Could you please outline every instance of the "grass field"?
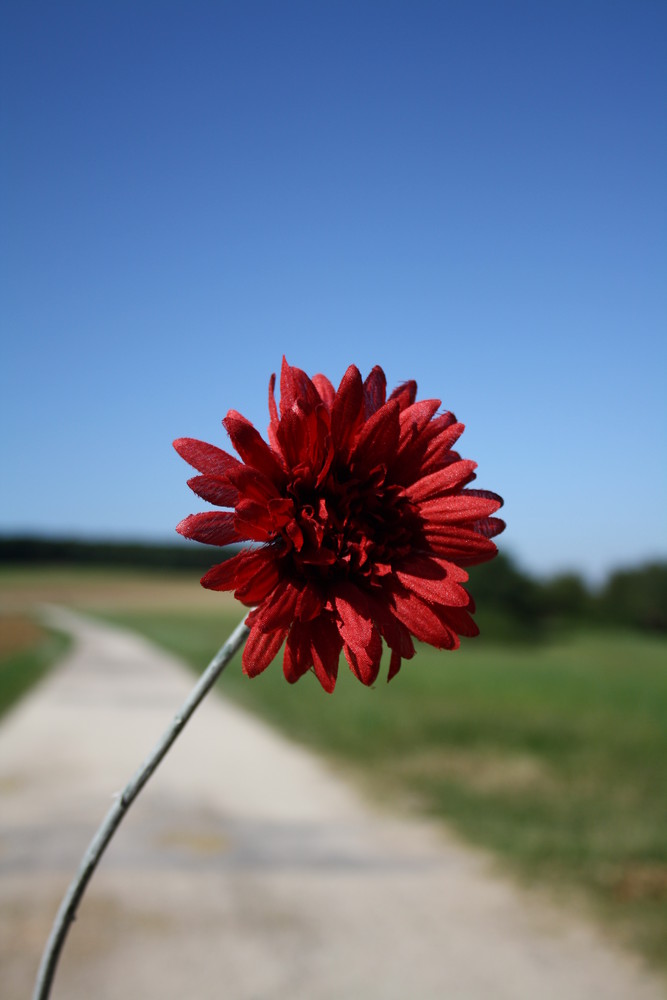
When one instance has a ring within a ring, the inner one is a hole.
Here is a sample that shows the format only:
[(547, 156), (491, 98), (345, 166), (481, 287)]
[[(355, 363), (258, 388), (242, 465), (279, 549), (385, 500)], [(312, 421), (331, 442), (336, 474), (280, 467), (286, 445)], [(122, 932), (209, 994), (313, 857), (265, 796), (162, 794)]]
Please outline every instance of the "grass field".
[[(666, 968), (667, 906), (667, 641), (633, 634), (588, 633), (559, 636), (541, 645), (510, 646), (474, 640), (454, 655), (423, 648), (390, 685), (380, 681), (372, 691), (361, 686), (343, 665), (335, 695), (327, 696), (309, 675), (292, 688), (284, 682), (278, 661), (253, 682), (242, 676), (238, 656), (219, 683), (224, 691), (301, 741), (334, 758), (373, 794), (444, 819), (466, 839), (490, 850), (521, 878), (552, 889), (560, 897), (595, 914), (646, 955)], [(142, 603), (134, 590), (123, 608), (122, 592), (94, 597), (94, 587), (85, 587), (80, 601), (72, 602), (145, 634), (201, 671), (241, 615), (228, 601), (195, 601), (185, 608), (168, 599), (168, 580), (155, 578)]]
[(69, 641), (66, 636), (43, 628), (30, 617), (20, 614), (1, 614), (0, 619), (0, 718), (7, 712), (40, 680), (45, 677), (52, 666), (57, 662), (67, 649)]

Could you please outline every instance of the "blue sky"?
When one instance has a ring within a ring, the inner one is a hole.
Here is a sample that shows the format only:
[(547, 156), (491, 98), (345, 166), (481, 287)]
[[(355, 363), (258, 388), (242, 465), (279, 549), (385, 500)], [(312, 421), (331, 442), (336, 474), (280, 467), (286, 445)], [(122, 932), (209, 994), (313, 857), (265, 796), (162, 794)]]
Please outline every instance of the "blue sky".
[(194, 436), (225, 445), (220, 419), (235, 407), (265, 430), (267, 381), (285, 353), (292, 364), (339, 379), (348, 364), (383, 366), (391, 384), (415, 377), (421, 397), (437, 397), (467, 425), (460, 451), (479, 462), (478, 484), (504, 495), (509, 528), (500, 541), (526, 568), (543, 574), (572, 567), (597, 580), (611, 568), (667, 553), (666, 356), (667, 276), (667, 6), (661, 0), (417, 2), (203, 2), (27, 2), (3, 6), (0, 39), (3, 147), (1, 280), (2, 532), (33, 531), (94, 537), (170, 539), (179, 518), (204, 506), (186, 488), (187, 468), (170, 448), (174, 436)]

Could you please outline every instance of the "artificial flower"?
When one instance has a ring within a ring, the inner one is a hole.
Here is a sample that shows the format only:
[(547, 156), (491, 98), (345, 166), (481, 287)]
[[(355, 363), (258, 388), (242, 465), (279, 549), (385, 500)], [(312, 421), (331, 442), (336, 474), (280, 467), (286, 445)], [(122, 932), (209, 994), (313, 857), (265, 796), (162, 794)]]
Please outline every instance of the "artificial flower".
[(391, 651), (389, 680), (415, 652), (413, 638), (447, 651), (459, 647), (459, 636), (476, 636), (473, 600), (464, 585), (469, 577), (464, 567), (491, 559), (497, 551), (492, 538), (504, 529), (504, 522), (492, 516), (503, 503), (495, 493), (469, 488), (477, 465), (452, 449), (464, 428), (450, 412), (439, 412), (440, 400), (416, 401), (416, 382), (405, 382), (386, 397), (386, 379), (381, 367), (375, 367), (364, 382), (356, 366), (349, 366), (337, 390), (321, 373), (311, 378), (282, 359), (279, 408), (275, 399), (275, 375), (270, 379), (268, 444), (243, 415), (232, 409), (222, 421), (240, 460), (215, 446), (186, 437), (173, 442), (178, 453), (200, 473), (187, 482), (198, 496), (221, 509), (191, 515), (176, 527), (185, 537), (217, 546), (254, 542), (204, 574), (203, 587), (229, 592), (252, 609), (246, 620), (250, 630), (243, 654), (243, 671), (252, 677), (262, 672), (285, 644), (282, 670), (290, 683), (312, 669), (327, 692), (335, 689), (341, 650), (354, 674), (366, 685), (374, 684), (379, 671), (384, 640)]

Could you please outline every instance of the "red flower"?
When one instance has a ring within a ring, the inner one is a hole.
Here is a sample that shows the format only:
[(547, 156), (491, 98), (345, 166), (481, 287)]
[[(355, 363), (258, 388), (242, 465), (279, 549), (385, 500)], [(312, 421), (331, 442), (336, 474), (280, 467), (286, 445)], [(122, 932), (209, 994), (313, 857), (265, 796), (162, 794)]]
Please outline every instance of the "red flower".
[(202, 474), (188, 480), (193, 492), (216, 506), (234, 509), (189, 515), (176, 529), (190, 539), (221, 546), (244, 541), (260, 543), (213, 567), (200, 582), (212, 590), (233, 590), (239, 601), (254, 608), (246, 620), (251, 629), (243, 654), (243, 671), (253, 677), (265, 669), (286, 642), (282, 668), (288, 681), (293, 683), (312, 667), (325, 690), (334, 690), (341, 648), (354, 674), (367, 686), (377, 680), (384, 638), (391, 651), (389, 680), (398, 672), (402, 659), (414, 656), (413, 637), (442, 649), (456, 649), (461, 635), (476, 636), (473, 601), (463, 585), (469, 576), (462, 567), (492, 559), (497, 549), (491, 538), (504, 529), (504, 522), (491, 516), (503, 503), (495, 493), (464, 488), (473, 480), (476, 465), (451, 449), (464, 428), (449, 411), (437, 416), (440, 400), (416, 401), (416, 382), (401, 384), (386, 400), (386, 378), (377, 366), (363, 383), (357, 367), (348, 368), (337, 391), (324, 375), (309, 376), (282, 360), (280, 414), (274, 398), (275, 375), (271, 377), (269, 391), (270, 424), (267, 444), (249, 421), (232, 409), (222, 421), (242, 462), (212, 445), (184, 437), (173, 443), (180, 455)]

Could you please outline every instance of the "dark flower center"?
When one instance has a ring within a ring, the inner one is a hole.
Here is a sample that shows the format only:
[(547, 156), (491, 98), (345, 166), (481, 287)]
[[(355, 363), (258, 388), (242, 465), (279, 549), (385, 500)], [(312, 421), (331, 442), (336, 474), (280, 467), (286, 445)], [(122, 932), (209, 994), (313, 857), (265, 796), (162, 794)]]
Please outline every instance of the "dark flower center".
[(289, 519), (285, 518), (279, 529), (286, 557), (291, 560), (295, 575), (309, 579), (351, 578), (369, 584), (392, 571), (392, 563), (414, 549), (414, 538), (419, 529), (419, 520), (412, 506), (398, 487), (384, 484), (382, 471), (362, 481), (349, 476), (346, 469), (342, 475), (331, 472), (324, 483), (316, 489), (300, 480), (294, 480), (287, 488), (288, 500), (275, 502), (289, 505)]

